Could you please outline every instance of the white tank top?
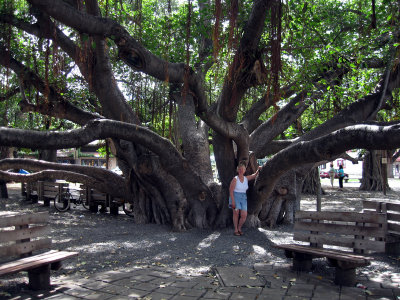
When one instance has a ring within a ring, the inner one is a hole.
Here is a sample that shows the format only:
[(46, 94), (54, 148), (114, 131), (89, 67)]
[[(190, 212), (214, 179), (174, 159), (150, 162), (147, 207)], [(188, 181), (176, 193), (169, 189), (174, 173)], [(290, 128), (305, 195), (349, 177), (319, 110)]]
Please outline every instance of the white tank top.
[(236, 176), (236, 185), (234, 191), (235, 192), (242, 193), (246, 193), (246, 192), (248, 188), (248, 180), (245, 175), (244, 178), (243, 184), (240, 180), (238, 176)]

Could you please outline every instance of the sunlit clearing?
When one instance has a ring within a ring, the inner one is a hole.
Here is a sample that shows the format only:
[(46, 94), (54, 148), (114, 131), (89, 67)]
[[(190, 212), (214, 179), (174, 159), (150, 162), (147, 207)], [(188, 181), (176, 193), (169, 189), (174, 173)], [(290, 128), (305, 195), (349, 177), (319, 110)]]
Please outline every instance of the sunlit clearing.
[(146, 240), (135, 243), (129, 242), (119, 243), (113, 242), (109, 242), (93, 243), (87, 245), (77, 246), (70, 249), (73, 250), (78, 251), (76, 250), (84, 251), (88, 253), (93, 253), (101, 251), (114, 249), (120, 246), (121, 246), (126, 249), (139, 249), (148, 248), (161, 244), (161, 242), (151, 242)]
[(293, 240), (293, 234), (292, 232), (288, 232), (272, 230), (267, 230), (262, 228), (258, 228), (258, 230), (266, 236), (271, 242), (276, 243), (280, 243), (278, 244), (292, 242)]
[(201, 275), (207, 273), (211, 270), (211, 265), (207, 266), (191, 267), (179, 267), (176, 269), (176, 273), (179, 275), (186, 276), (196, 276)]
[(154, 259), (155, 260), (160, 260), (167, 259), (171, 258), (171, 254), (170, 254), (166, 252), (162, 253), (161, 253), (155, 256)]
[(270, 261), (275, 256), (270, 252), (269, 252), (263, 247), (256, 245), (252, 245), (253, 249), (253, 250), (248, 257), (248, 259), (260, 261)]
[(160, 241), (154, 242), (153, 242), (146, 240), (142, 240), (142, 241), (134, 243), (130, 242), (126, 242), (122, 243), (123, 247), (127, 249), (136, 249), (149, 248), (158, 245), (162, 244), (161, 243)]
[(66, 238), (68, 239), (52, 239), (55, 240), (58, 242), (56, 243), (67, 243), (75, 240), (71, 238)]
[(253, 245), (253, 249), (254, 253), (256, 256), (261, 256), (259, 257), (267, 255), (267, 251), (263, 248), (259, 246), (255, 245)]
[(220, 233), (218, 232), (210, 235), (206, 238), (204, 239), (198, 244), (197, 249), (200, 250), (204, 248), (210, 247), (213, 241), (215, 241), (218, 237), (219, 239)]

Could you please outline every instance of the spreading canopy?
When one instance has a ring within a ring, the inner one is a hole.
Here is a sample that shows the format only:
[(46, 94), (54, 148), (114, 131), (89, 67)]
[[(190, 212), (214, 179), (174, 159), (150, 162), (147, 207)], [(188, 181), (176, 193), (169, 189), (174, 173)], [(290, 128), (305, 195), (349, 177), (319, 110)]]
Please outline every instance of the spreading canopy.
[[(249, 202), (250, 223), (256, 225), (263, 214), (267, 216), (274, 189), (282, 176), (292, 170), (299, 174), (324, 161), (328, 161), (353, 148), (394, 149), (399, 147), (397, 122), (399, 114), (399, 54), (398, 1), (377, 1), (367, 4), (356, 1), (322, 1), (306, 2), (267, 0), (221, 2), (205, 1), (182, 3), (174, 1), (97, 1), (37, 0), (21, 1), (1, 0), (0, 21), (4, 25), (0, 31), (0, 65), (1, 69), (0, 112), (4, 115), (0, 130), (0, 144), (4, 147), (17, 147), (46, 150), (78, 147), (98, 139), (108, 139), (124, 176), (112, 175), (106, 170), (85, 168), (25, 160), (0, 160), (0, 179), (28, 181), (49, 177), (89, 183), (98, 188), (135, 204), (135, 217), (138, 222), (170, 223), (177, 230), (189, 227), (226, 226), (230, 224), (230, 215), (227, 205), (228, 187), (238, 160), (246, 160), (252, 168), (256, 158), (269, 157), (254, 185)], [(10, 174), (5, 169), (27, 166), (37, 173), (29, 176)], [(220, 185), (215, 184), (209, 151), (215, 155)], [(285, 182), (290, 195), (298, 195), (292, 184)]]

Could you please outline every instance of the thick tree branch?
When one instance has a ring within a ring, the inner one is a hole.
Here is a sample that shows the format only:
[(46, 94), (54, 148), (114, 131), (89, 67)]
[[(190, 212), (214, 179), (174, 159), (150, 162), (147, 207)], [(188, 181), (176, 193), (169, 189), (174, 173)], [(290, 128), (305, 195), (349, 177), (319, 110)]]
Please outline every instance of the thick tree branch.
[(393, 90), (400, 87), (400, 64), (394, 64), (394, 67), (390, 69), (390, 74), (383, 74), (380, 81), (376, 87), (375, 92), (351, 104), (345, 109), (313, 130), (304, 135), (299, 139), (302, 141), (307, 141), (324, 135), (344, 127), (354, 125), (362, 122), (374, 120), (376, 116), (376, 114), (382, 106), (384, 102), (390, 97)]
[(198, 195), (206, 193), (211, 197), (208, 188), (186, 160), (169, 140), (161, 137), (147, 128), (140, 126), (112, 120), (96, 119), (98, 120), (91, 121), (85, 126), (79, 129), (63, 132), (51, 132), (31, 131), (0, 127), (0, 144), (6, 146), (27, 147), (35, 149), (61, 149), (79, 147), (97, 139), (114, 138), (133, 142), (143, 146), (159, 156), (164, 169), (172, 174), (182, 185), (187, 196), (192, 195)]
[(396, 161), (399, 156), (400, 158), (400, 150), (398, 151), (392, 156), (391, 161), (393, 163)]
[[(101, 103), (103, 111), (103, 115), (107, 118), (136, 124), (140, 124), (140, 120), (133, 111), (130, 105), (128, 105), (124, 96), (118, 86), (115, 79), (108, 54), (108, 50), (106, 48), (104, 38), (100, 36), (95, 36), (94, 39), (96, 46), (93, 52), (94, 56), (93, 62), (90, 61), (92, 74), (90, 74), (90, 80), (88, 81), (89, 85), (93, 84), (93, 88), (97, 96)], [(100, 16), (100, 10), (96, 1), (90, 0), (87, 3), (87, 10), (89, 14), (96, 16)]]
[[(382, 126), (372, 125), (360, 125), (350, 126), (321, 137), (308, 141), (299, 142), (279, 152), (268, 161), (260, 171), (255, 183), (255, 191), (257, 194), (256, 200), (249, 203), (249, 213), (253, 213), (259, 211), (263, 202), (268, 198), (280, 176), (291, 169), (299, 167), (306, 164), (322, 161), (328, 161), (346, 151), (351, 149), (362, 148), (388, 150), (400, 147), (400, 122), (395, 125)], [(269, 175), (274, 173), (274, 177)]]
[(19, 92), (19, 88), (17, 87), (15, 88), (10, 88), (4, 95), (0, 95), (0, 102), (3, 102), (7, 100), (18, 93)]
[(239, 47), (228, 70), (228, 74), (224, 84), (219, 102), (219, 108), (217, 111), (224, 119), (231, 122), (235, 122), (238, 109), (241, 100), (245, 92), (252, 84), (248, 77), (252, 73), (251, 70), (258, 58), (256, 54), (259, 53), (258, 48), (259, 41), (264, 28), (264, 24), (268, 9), (267, 10), (270, 0), (256, 0), (253, 5), (252, 10), (242, 36)]
[(87, 184), (99, 190), (113, 195), (119, 197), (128, 196), (129, 192), (124, 178), (111, 171), (102, 168), (65, 164), (54, 163), (45, 161), (28, 159), (4, 159), (0, 161), (0, 170), (18, 169), (22, 168), (36, 172), (29, 175), (4, 172), (2, 176), (8, 175), (7, 180), (11, 180), (25, 182), (31, 182), (48, 178), (55, 179), (64, 179), (73, 182), (78, 182)]
[(64, 99), (54, 87), (50, 86), (47, 89), (44, 81), (38, 76), (12, 57), (11, 53), (0, 43), (0, 64), (11, 69), (21, 78), (22, 78), (25, 84), (31, 84), (39, 91), (43, 94), (48, 96), (48, 102), (44, 102), (40, 104), (34, 105), (25, 102), (24, 100), (21, 104), (22, 109), (26, 111), (34, 111), (53, 116), (62, 119), (67, 119), (82, 125), (90, 120), (101, 117), (100, 116), (80, 109)]
[(309, 106), (304, 99), (307, 93), (303, 92), (295, 97), (286, 105), (280, 110), (271, 118), (256, 129), (250, 136), (250, 150), (254, 152), (257, 157), (262, 157), (266, 156), (269, 151), (268, 146), (274, 138), (280, 134), (298, 118)]
[[(246, 113), (241, 122), (250, 134), (263, 123), (259, 119), (260, 115), (266, 111), (270, 107), (274, 104), (274, 95), (273, 95), (267, 93), (261, 97), (258, 101), (256, 101)], [(295, 82), (292, 83), (280, 90), (280, 94), (282, 99), (287, 99), (294, 95), (296, 91), (293, 87), (295, 84)]]
[(172, 83), (184, 83), (185, 69), (183, 64), (168, 63), (153, 54), (139, 43), (119, 24), (113, 20), (91, 15), (78, 10), (63, 1), (49, 0), (29, 0), (30, 3), (59, 21), (77, 30), (81, 33), (85, 33), (94, 36), (107, 37), (113, 39), (119, 49), (120, 57), (133, 69), (143, 72), (160, 80), (164, 81), (168, 81)]
[(343, 153), (339, 156), (342, 158), (346, 160), (348, 160), (350, 161), (354, 164), (358, 164), (358, 160), (359, 161), (357, 158), (353, 158), (353, 157), (349, 155), (345, 152), (346, 153)]
[(10, 15), (0, 14), (0, 22), (7, 23), (12, 25), (30, 34), (34, 35), (39, 38), (43, 38), (50, 39), (57, 42), (70, 57), (75, 60), (84, 76), (87, 76), (87, 69), (83, 72), (84, 64), (82, 64), (81, 60), (77, 59), (77, 50), (78, 48), (71, 39), (70, 39), (60, 30), (55, 25), (48, 16), (36, 10), (34, 13), (37, 19), (37, 23), (31, 24), (22, 20), (16, 18)]

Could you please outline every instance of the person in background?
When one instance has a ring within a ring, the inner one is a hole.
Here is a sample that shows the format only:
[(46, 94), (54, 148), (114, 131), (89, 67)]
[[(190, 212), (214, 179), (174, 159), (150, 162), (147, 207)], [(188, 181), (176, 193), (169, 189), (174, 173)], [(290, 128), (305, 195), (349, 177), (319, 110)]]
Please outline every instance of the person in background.
[(341, 166), (340, 164), (338, 173), (339, 177), (339, 186), (342, 190), (343, 186), (344, 172), (342, 164)]
[(333, 163), (331, 163), (330, 166), (330, 168), (328, 172), (330, 177), (331, 186), (333, 187), (334, 183), (335, 173), (336, 173)]
[(248, 188), (248, 181), (253, 179), (258, 175), (259, 169), (252, 175), (244, 176), (246, 169), (246, 161), (240, 161), (237, 168), (238, 175), (233, 178), (230, 184), (229, 193), (230, 194), (229, 201), (229, 207), (233, 209), (234, 236), (238, 236), (243, 235), (241, 229), (246, 220), (247, 216), (247, 197), (246, 192)]

